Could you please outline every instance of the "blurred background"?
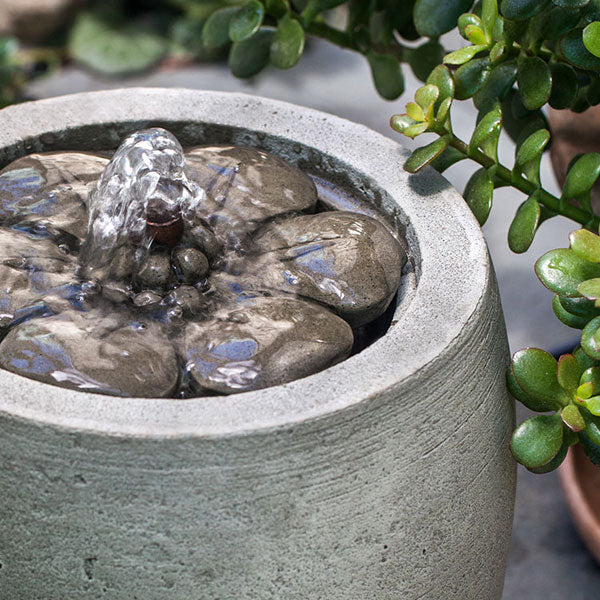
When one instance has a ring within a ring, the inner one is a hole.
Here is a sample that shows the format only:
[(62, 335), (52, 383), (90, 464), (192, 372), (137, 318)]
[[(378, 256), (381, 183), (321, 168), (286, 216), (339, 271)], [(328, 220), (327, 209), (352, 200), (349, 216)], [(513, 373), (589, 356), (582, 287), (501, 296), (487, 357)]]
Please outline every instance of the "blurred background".
[[(202, 43), (202, 26), (215, 8), (236, 4), (235, 0), (107, 0), (96, 2), (78, 0), (0, 0), (0, 107), (16, 102), (86, 91), (134, 86), (175, 87), (241, 92), (269, 97), (319, 109), (363, 124), (406, 145), (418, 145), (390, 130), (390, 115), (401, 112), (421, 83), (407, 66), (404, 70), (406, 91), (397, 101), (385, 101), (377, 92), (372, 81), (369, 65), (363, 56), (318, 39), (308, 37), (305, 51), (298, 65), (289, 71), (267, 67), (251, 79), (238, 79), (231, 74), (227, 47), (207, 50)], [(520, 467), (514, 533), (504, 592), (504, 600), (582, 600), (600, 597), (600, 570), (582, 545), (568, 516), (556, 473), (536, 477)], [(578, 341), (578, 332), (559, 323), (551, 309), (552, 294), (539, 283), (532, 268), (536, 259), (550, 249), (568, 246), (568, 234), (576, 225), (558, 217), (544, 223), (527, 253), (516, 255), (507, 248), (506, 235), (512, 218), (523, 197), (510, 187), (497, 190), (493, 209), (484, 231), (496, 269), (512, 352), (526, 346), (539, 346), (557, 355), (572, 348)], [(478, 113), (470, 101), (454, 103), (453, 118), (455, 130), (464, 140), (469, 138)], [(460, 161), (444, 174), (461, 191), (476, 167)], [(558, 193), (548, 156), (542, 160), (542, 181), (548, 192)], [(515, 149), (512, 141), (505, 136), (500, 142), (500, 161), (511, 164)], [(458, 36), (450, 34), (441, 39), (444, 47), (454, 49), (464, 45)], [(345, 20), (344, 10), (335, 10), (329, 16), (332, 23)]]

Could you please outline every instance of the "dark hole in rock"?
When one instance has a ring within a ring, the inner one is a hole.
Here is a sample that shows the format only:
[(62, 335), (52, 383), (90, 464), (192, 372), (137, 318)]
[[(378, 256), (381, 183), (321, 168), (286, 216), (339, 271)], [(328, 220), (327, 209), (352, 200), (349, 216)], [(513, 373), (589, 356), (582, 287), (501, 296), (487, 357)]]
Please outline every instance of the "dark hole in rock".
[[(54, 385), (115, 395), (180, 398), (255, 390), (304, 377), (340, 362), (383, 336), (393, 320), (402, 268), (406, 262), (405, 243), (376, 210), (321, 178), (311, 178), (294, 166), (273, 155), (254, 148), (224, 145), (195, 147), (184, 152), (176, 139), (164, 129), (157, 128), (130, 135), (111, 158), (84, 152), (37, 153), (17, 160), (0, 171), (0, 367)], [(85, 566), (91, 574), (94, 559), (86, 559)]]

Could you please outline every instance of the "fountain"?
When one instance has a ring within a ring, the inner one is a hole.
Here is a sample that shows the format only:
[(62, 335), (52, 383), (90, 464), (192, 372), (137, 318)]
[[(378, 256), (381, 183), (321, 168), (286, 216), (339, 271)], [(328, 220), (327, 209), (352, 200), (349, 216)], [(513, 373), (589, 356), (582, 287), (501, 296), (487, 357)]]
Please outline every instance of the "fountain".
[(406, 256), (401, 243), (379, 218), (342, 210), (317, 210), (319, 199), (313, 180), (297, 168), (262, 150), (228, 145), (197, 147), (185, 152), (175, 137), (163, 128), (152, 128), (129, 135), (109, 160), (103, 156), (71, 152), (28, 155), (0, 171), (0, 205), (7, 216), (0, 234), (4, 283), (0, 298), (4, 309), (0, 364), (6, 370), (59, 386), (125, 396), (184, 398), (216, 393), (225, 394), (259, 389), (301, 378), (338, 363), (373, 339), (373, 324), (385, 313), (398, 288)]

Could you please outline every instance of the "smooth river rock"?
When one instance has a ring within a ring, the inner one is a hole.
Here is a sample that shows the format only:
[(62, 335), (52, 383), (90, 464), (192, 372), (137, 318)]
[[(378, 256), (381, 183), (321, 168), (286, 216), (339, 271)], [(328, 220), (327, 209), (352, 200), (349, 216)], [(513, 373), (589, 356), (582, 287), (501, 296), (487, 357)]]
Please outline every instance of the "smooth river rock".
[(153, 397), (168, 397), (174, 393), (178, 382), (178, 367), (176, 355), (172, 345), (157, 322), (136, 320), (125, 311), (106, 315), (96, 311), (84, 312), (68, 311), (56, 316), (30, 321), (14, 327), (0, 344), (0, 366), (5, 369), (44, 382), (70, 388), (124, 396)]
[(399, 243), (381, 223), (370, 217), (349, 212), (334, 211), (308, 215), (295, 216), (269, 223), (254, 236), (251, 252), (239, 268), (244, 271), (251, 287), (258, 281), (261, 286), (298, 294), (329, 306), (354, 327), (359, 327), (381, 315), (390, 303), (399, 286), (406, 255)]
[(229, 248), (239, 245), (245, 234), (253, 231), (265, 221), (279, 215), (298, 212), (314, 212), (317, 202), (317, 192), (314, 184), (308, 176), (296, 167), (273, 155), (254, 148), (229, 146), (206, 146), (190, 150), (186, 154), (188, 176), (207, 192), (207, 200), (201, 208), (200, 213), (208, 222), (219, 239)]
[(350, 326), (343, 320), (319, 305), (289, 297), (257, 297), (239, 301), (236, 305), (216, 311), (213, 320), (187, 324), (180, 350), (186, 364), (186, 369), (198, 391), (228, 393), (259, 389), (288, 382), (309, 375), (339, 362), (349, 356), (353, 342), (353, 335)]

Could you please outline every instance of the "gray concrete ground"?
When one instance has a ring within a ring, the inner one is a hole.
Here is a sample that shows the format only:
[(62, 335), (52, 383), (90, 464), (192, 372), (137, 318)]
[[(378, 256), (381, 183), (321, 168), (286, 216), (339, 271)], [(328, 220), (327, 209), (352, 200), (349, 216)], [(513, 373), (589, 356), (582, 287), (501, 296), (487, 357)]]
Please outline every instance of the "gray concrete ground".
[[(40, 98), (82, 91), (133, 86), (178, 87), (247, 92), (317, 108), (364, 124), (407, 145), (412, 145), (389, 129), (388, 121), (392, 114), (401, 112), (419, 84), (406, 68), (407, 92), (399, 101), (387, 102), (378, 97), (372, 85), (366, 61), (350, 52), (337, 49), (327, 44), (313, 41), (299, 65), (288, 72), (268, 70), (251, 82), (237, 80), (229, 74), (225, 65), (210, 64), (157, 72), (141, 77), (122, 81), (104, 80), (74, 68), (36, 82), (28, 89), (31, 97)], [(505, 585), (504, 600), (584, 600), (600, 597), (600, 569), (590, 558), (570, 523), (556, 475), (535, 476), (520, 468), (513, 539)], [(498, 277), (512, 351), (528, 345), (556, 351), (577, 343), (578, 334), (558, 322), (551, 310), (551, 295), (537, 280), (533, 271), (533, 262), (547, 250), (568, 245), (567, 235), (575, 226), (563, 218), (555, 218), (542, 226), (530, 250), (523, 255), (513, 255), (507, 247), (506, 235), (515, 210), (525, 198), (514, 190), (502, 189), (497, 192), (491, 217), (484, 229)], [(476, 113), (470, 102), (460, 102), (454, 109), (454, 121), (456, 132), (468, 139)], [(475, 167), (462, 162), (449, 169), (446, 175), (461, 192)], [(543, 158), (542, 181), (551, 192), (557, 189), (548, 158)], [(515, 144), (503, 137), (500, 146), (500, 159), (511, 165)], [(525, 411), (520, 411), (520, 420), (526, 417)]]

